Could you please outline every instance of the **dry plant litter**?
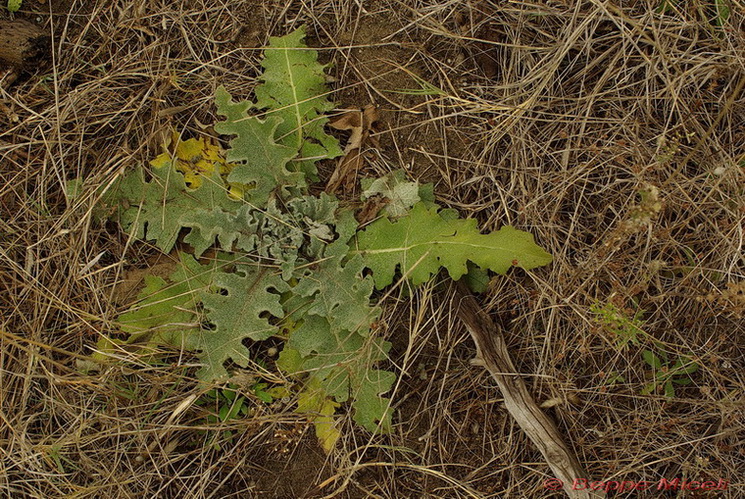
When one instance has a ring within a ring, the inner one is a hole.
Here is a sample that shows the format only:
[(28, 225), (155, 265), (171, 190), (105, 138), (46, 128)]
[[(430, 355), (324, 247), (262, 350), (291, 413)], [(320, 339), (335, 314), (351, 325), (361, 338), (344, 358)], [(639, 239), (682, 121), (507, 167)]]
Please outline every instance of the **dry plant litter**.
[[(11, 497), (422, 497), (549, 497), (543, 483), (550, 473), (536, 451), (503, 409), (499, 392), (483, 372), (469, 363), (476, 351), (454, 313), (453, 289), (444, 280), (387, 300), (383, 323), (399, 381), (393, 391), (393, 434), (372, 438), (345, 418), (340, 423), (342, 442), (330, 456), (319, 449), (310, 426), (282, 396), (267, 404), (253, 388), (275, 356), (271, 346), (260, 348), (237, 393), (251, 404), (251, 415), (214, 422), (189, 369), (151, 364), (134, 355), (126, 363), (90, 376), (76, 368), (132, 301), (146, 271), (167, 270), (174, 257), (92, 221), (95, 191), (128, 169), (155, 158), (171, 129), (184, 130), (185, 137), (214, 137), (214, 90), (223, 83), (233, 95), (250, 96), (260, 74), (259, 55), (269, 38), (305, 24), (310, 42), (330, 64), (339, 111), (377, 104), (380, 120), (365, 151), (361, 176), (374, 178), (403, 166), (411, 179), (435, 183), (436, 198), (491, 230), (510, 224), (532, 233), (555, 258), (550, 267), (493, 278), (481, 301), (505, 326), (510, 349), (535, 398), (546, 406), (594, 480), (729, 480), (717, 497), (741, 497), (744, 461), (743, 250), (745, 163), (745, 3), (732, 0), (725, 18), (715, 2), (599, 1), (513, 2), (346, 1), (292, 2), (235, 1), (228, 3), (53, 0), (48, 4), (27, 0), (16, 14), (42, 25), (52, 36), (51, 60), (0, 91), (0, 490)], [(643, 350), (689, 359), (700, 367), (670, 398), (660, 391), (641, 393), (651, 380)], [(619, 348), (618, 335), (592, 311), (607, 305), (639, 328), (638, 343)], [(85, 178), (88, 188), (72, 201), (66, 188), (73, 178)]]

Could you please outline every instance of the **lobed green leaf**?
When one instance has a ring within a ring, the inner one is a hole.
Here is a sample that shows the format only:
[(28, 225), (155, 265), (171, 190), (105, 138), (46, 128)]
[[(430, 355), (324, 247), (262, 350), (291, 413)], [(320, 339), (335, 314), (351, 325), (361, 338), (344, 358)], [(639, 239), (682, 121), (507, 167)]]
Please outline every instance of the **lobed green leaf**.
[(235, 136), (230, 142), (231, 147), (228, 151), (226, 159), (232, 163), (239, 163), (229, 174), (228, 181), (247, 185), (249, 188), (246, 193), (249, 202), (256, 206), (262, 206), (268, 201), (275, 189), (279, 188), (285, 191), (289, 188), (305, 188), (304, 174), (288, 170), (287, 166), (289, 161), (297, 156), (298, 149), (277, 143), (275, 139), (278, 133), (278, 128), (282, 123), (282, 117), (272, 115), (263, 121), (254, 116), (249, 116), (246, 111), (252, 107), (248, 102), (235, 103), (225, 88), (221, 86), (217, 89), (215, 98), (218, 114), (224, 116), (225, 120), (215, 124), (215, 129), (218, 133)]
[(446, 268), (453, 279), (457, 280), (468, 272), (467, 262), (472, 262), (482, 268), (503, 274), (514, 265), (528, 270), (551, 262), (552, 257), (535, 243), (532, 235), (509, 226), (488, 234), (480, 234), (475, 219), (458, 219), (450, 209), (438, 213), (438, 207), (427, 208), (423, 203), (417, 203), (407, 215), (396, 221), (380, 218), (358, 234), (358, 242), (368, 268), (372, 270), (375, 285), (379, 289), (391, 284), (398, 268), (415, 285), (422, 284), (434, 276), (442, 267)]
[(312, 178), (316, 175), (315, 161), (341, 156), (342, 152), (336, 139), (324, 131), (324, 127), (328, 120), (324, 114), (333, 109), (335, 105), (326, 98), (328, 94), (323, 64), (319, 64), (317, 50), (309, 49), (304, 42), (305, 31), (302, 27), (283, 37), (271, 37), (269, 47), (265, 50), (262, 65), (264, 71), (260, 78), (263, 83), (256, 88), (257, 108), (268, 110), (267, 116), (280, 118), (277, 134), (279, 142), (300, 153), (300, 162), (292, 169), (303, 171)]
[(217, 172), (196, 189), (191, 189), (187, 187), (182, 174), (177, 171), (169, 160), (163, 167), (151, 169), (152, 177), (148, 182), (145, 178), (144, 169), (140, 167), (122, 177), (107, 191), (102, 200), (104, 204), (110, 206), (114, 213), (111, 218), (117, 219), (125, 231), (135, 238), (154, 241), (157, 247), (167, 253), (173, 248), (183, 225), (183, 218), (195, 213), (218, 208), (228, 210), (235, 209), (241, 204), (228, 196), (226, 187)]

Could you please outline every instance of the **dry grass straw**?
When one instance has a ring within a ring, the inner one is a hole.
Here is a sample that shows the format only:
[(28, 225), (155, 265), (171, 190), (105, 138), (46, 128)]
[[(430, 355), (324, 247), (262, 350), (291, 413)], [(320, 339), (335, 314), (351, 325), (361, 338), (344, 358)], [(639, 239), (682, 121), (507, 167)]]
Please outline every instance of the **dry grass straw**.
[[(334, 65), (338, 103), (347, 108), (375, 102), (385, 110), (381, 153), (370, 161), (370, 174), (405, 165), (414, 177), (436, 182), (439, 198), (492, 229), (508, 223), (531, 232), (556, 258), (548, 268), (496, 278), (483, 302), (506, 323), (511, 350), (539, 403), (544, 401), (595, 480), (724, 479), (733, 482), (721, 498), (742, 495), (745, 381), (743, 306), (745, 190), (745, 3), (732, 0), (729, 18), (721, 28), (712, 17), (711, 2), (691, 1), (660, 14), (657, 1), (453, 2), (323, 0), (319, 2), (120, 2), (51, 2), (54, 13), (37, 13), (54, 35), (53, 64), (1, 93), (0, 183), (0, 492), (11, 497), (293, 497), (323, 495), (362, 497), (545, 497), (546, 466), (500, 405), (500, 395), (486, 374), (468, 363), (476, 352), (451, 310), (448, 284), (432, 285), (387, 304), (387, 321), (394, 362), (403, 374), (395, 392), (395, 434), (371, 439), (345, 419), (343, 443), (327, 458), (314, 445), (312, 431), (284, 402), (268, 406), (256, 402), (254, 416), (217, 427), (206, 423), (206, 411), (192, 402), (202, 393), (183, 367), (153, 366), (135, 357), (98, 375), (82, 375), (76, 367), (126, 304), (116, 302), (115, 286), (128, 270), (154, 264), (157, 251), (91, 219), (95, 189), (131, 166), (154, 158), (171, 126), (195, 136), (215, 120), (212, 95), (218, 83), (240, 96), (251, 95), (265, 38), (307, 22), (312, 41)], [(673, 400), (660, 394), (640, 395), (648, 369), (640, 357), (643, 349), (665, 350), (671, 358), (687, 355), (701, 366), (689, 387), (679, 387)], [(643, 308), (641, 344), (622, 347), (590, 308), (611, 303), (628, 316)], [(85, 178), (84, 196), (72, 201), (63, 193), (66, 180)], [(418, 92), (416, 75), (440, 90)], [(218, 439), (219, 449), (205, 444), (204, 430)], [(644, 189), (657, 197), (645, 205), (637, 194)]]

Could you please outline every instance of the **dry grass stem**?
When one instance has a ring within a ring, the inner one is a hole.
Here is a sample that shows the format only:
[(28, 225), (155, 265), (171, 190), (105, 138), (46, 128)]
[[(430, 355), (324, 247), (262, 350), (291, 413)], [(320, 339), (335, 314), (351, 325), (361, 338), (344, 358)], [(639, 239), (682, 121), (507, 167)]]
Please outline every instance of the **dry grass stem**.
[[(170, 351), (172, 363), (152, 364), (145, 353), (121, 352), (122, 361), (86, 375), (79, 368), (101, 337), (116, 334), (115, 318), (132, 303), (145, 269), (170, 264), (174, 258), (92, 218), (98, 192), (129, 168), (154, 158), (173, 128), (188, 137), (212, 134), (214, 89), (222, 83), (236, 98), (250, 97), (260, 71), (260, 49), (271, 35), (282, 35), (303, 24), (333, 74), (334, 99), (341, 110), (378, 106), (380, 123), (360, 152), (359, 176), (377, 176), (402, 167), (415, 179), (433, 183), (439, 201), (479, 220), (486, 231), (508, 224), (530, 232), (555, 258), (549, 267), (494, 278), (480, 302), (504, 327), (508, 347), (533, 397), (544, 406), (593, 479), (644, 481), (667, 479), (730, 481), (717, 497), (743, 497), (745, 460), (745, 291), (745, 3), (741, 0), (577, 0), (543, 1), (321, 0), (310, 2), (236, 0), (231, 2), (100, 0), (24, 1), (18, 16), (35, 23), (51, 36), (51, 60), (0, 86), (0, 495), (10, 497), (178, 497), (182, 498), (287, 497), (550, 497), (543, 481), (553, 476), (537, 450), (506, 412), (501, 394), (484, 370), (470, 364), (476, 349), (456, 315), (452, 289), (445, 280), (408, 294), (403, 285), (386, 295), (383, 333), (392, 344), (391, 365), (401, 374), (393, 395), (394, 434), (372, 437), (341, 415), (342, 441), (329, 457), (316, 444), (311, 424), (293, 412), (293, 399), (263, 404), (246, 386), (267, 373), (257, 364), (245, 372), (243, 391), (252, 406), (252, 416), (211, 424), (187, 353)], [(670, 398), (658, 387), (642, 393), (652, 380), (643, 350), (663, 351), (671, 361), (685, 357), (700, 367)], [(80, 195), (72, 199), (65, 190), (73, 178), (84, 179)], [(272, 365), (271, 346), (256, 345), (255, 355)], [(327, 180), (335, 165), (327, 163), (320, 172)]]

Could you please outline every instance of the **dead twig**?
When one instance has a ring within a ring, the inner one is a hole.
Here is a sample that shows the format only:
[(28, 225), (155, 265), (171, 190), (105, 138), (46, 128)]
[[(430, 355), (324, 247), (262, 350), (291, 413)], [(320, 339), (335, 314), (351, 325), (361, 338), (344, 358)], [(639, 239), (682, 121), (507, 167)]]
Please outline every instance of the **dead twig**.
[(585, 499), (593, 497), (606, 497), (602, 492), (583, 490), (574, 490), (571, 485), (575, 479), (588, 477), (586, 473), (570, 448), (566, 444), (553, 421), (541, 411), (529, 393), (524, 382), (519, 376), (510, 357), (505, 341), (499, 328), (480, 306), (465, 284), (458, 282), (456, 298), (458, 302), (457, 314), (467, 327), (477, 347), (478, 355), (477, 362), (485, 367), (496, 381), (503, 395), (506, 408), (541, 452), (557, 479), (561, 480), (565, 491), (570, 498)]

